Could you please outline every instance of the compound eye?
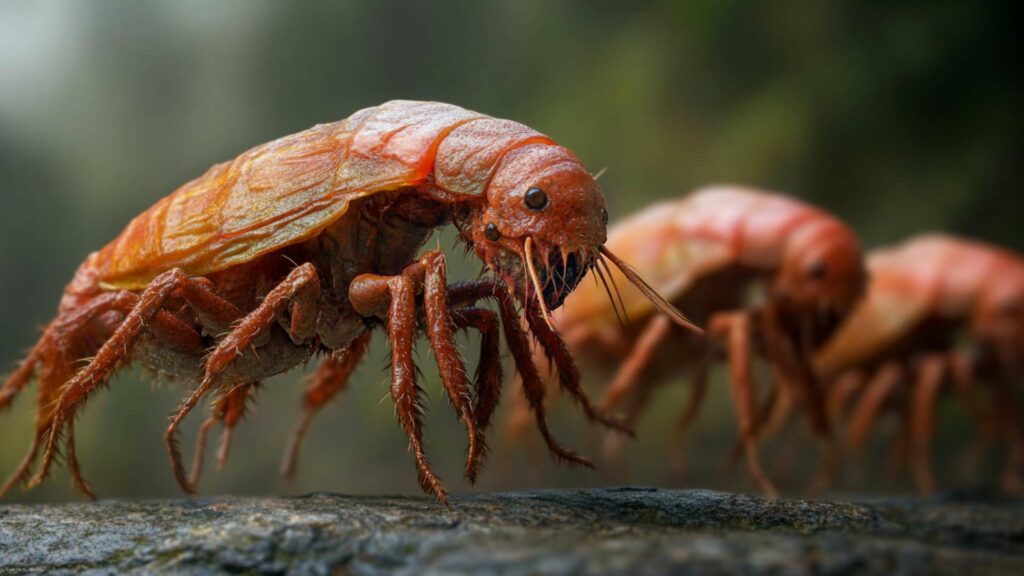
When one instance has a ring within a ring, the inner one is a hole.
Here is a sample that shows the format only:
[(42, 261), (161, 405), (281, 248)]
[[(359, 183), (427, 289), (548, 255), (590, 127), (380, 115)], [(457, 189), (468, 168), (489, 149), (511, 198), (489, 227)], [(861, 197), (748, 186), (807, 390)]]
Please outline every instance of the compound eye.
[(496, 225), (492, 223), (490, 223), (485, 226), (484, 234), (487, 240), (494, 242), (499, 240), (501, 238), (501, 234)]
[(548, 202), (548, 198), (545, 192), (539, 188), (534, 187), (527, 190), (525, 197), (525, 203), (528, 208), (535, 211), (541, 210), (547, 206)]
[(814, 261), (807, 267), (807, 274), (809, 278), (816, 280), (821, 280), (825, 278), (827, 271), (825, 264), (821, 261)]

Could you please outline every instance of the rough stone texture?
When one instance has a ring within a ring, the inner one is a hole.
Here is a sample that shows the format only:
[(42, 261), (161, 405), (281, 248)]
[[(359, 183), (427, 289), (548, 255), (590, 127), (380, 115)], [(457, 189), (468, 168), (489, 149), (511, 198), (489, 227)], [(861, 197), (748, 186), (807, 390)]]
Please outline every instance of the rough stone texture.
[(1024, 504), (1017, 502), (978, 503), (949, 497), (929, 500), (891, 499), (851, 503), (767, 499), (714, 492), (628, 488), (599, 490), (545, 491), (455, 497), (450, 511), (423, 497), (351, 497), (324, 493), (294, 498), (227, 498), (174, 501), (119, 501), (51, 506), (0, 505), (0, 572), (107, 573), (170, 571), (181, 573), (238, 572), (254, 573), (443, 574), (467, 572), (491, 574), (663, 574), (667, 573), (828, 574), (866, 573), (937, 574), (1024, 574)]

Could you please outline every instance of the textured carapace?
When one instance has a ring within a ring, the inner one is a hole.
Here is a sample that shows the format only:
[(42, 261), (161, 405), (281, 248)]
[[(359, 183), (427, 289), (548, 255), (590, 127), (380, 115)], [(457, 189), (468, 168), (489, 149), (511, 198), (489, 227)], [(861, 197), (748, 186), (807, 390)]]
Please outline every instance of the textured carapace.
[[(855, 234), (841, 221), (819, 209), (784, 195), (735, 186), (717, 186), (702, 189), (680, 199), (660, 202), (616, 224), (611, 231), (606, 246), (629, 261), (660, 294), (673, 301), (701, 279), (729, 267), (736, 266), (771, 276), (769, 289), (801, 309), (846, 311), (862, 294), (866, 280), (861, 252)], [(617, 320), (606, 296), (599, 287), (586, 286), (574, 293), (571, 304), (558, 315), (565, 324), (590, 323), (614, 324)], [(653, 311), (651, 301), (631, 286), (621, 290), (626, 313), (631, 317), (644, 317)], [(624, 279), (618, 271), (612, 271), (613, 278), (622, 284)]]
[[(201, 382), (175, 416), (165, 438), (178, 484), (191, 492), (176, 442), (176, 429), (207, 392), (222, 392), (200, 438), (219, 421), (229, 433), (244, 413), (245, 403), (262, 379), (294, 367), (317, 353), (330, 354), (307, 396), (305, 421), (341, 389), (367, 347), (369, 331), (384, 322), (392, 348), (392, 395), (400, 422), (408, 435), (422, 486), (443, 501), (446, 493), (424, 455), (412, 343), (421, 328), (430, 341), (447, 395), (469, 435), (466, 476), (474, 481), (484, 452), (484, 435), (500, 392), (500, 366), (496, 341), (498, 316), (549, 449), (562, 459), (584, 464), (585, 460), (557, 445), (547, 430), (542, 407), (543, 390), (529, 357), (529, 337), (523, 331), (513, 295), (542, 347), (566, 375), (562, 385), (577, 397), (590, 419), (616, 425), (592, 408), (580, 389), (576, 369), (547, 316), (598, 262), (624, 265), (603, 247), (607, 218), (603, 196), (594, 179), (572, 153), (529, 127), (441, 103), (393, 101), (252, 149), (189, 182), (133, 220), (112, 243), (86, 259), (65, 292), (58, 317), (0, 391), (1, 409), (38, 373), (42, 391), (36, 434), (28, 455), (2, 491), (25, 481), (44, 442), (43, 462), (33, 484), (45, 477), (64, 433), (70, 469), (78, 487), (90, 494), (74, 455), (73, 421), (82, 404), (121, 366), (137, 359), (159, 373)], [(501, 281), (481, 280), (448, 287), (444, 255), (437, 250), (416, 256), (435, 227), (452, 224)], [(483, 334), (481, 366), (472, 389), (452, 332), (472, 328)], [(482, 299), (498, 300), (499, 312), (474, 307)], [(682, 322), (680, 313), (652, 295), (664, 312)]]
[[(930, 445), (934, 432), (935, 406), (940, 388), (947, 379), (953, 381), (961, 406), (973, 414), (982, 428), (991, 430), (1008, 443), (1009, 456), (1004, 474), (1004, 487), (1017, 492), (1024, 488), (1024, 432), (1012, 389), (1024, 376), (1024, 258), (989, 244), (942, 234), (924, 234), (895, 246), (874, 251), (868, 257), (871, 280), (867, 295), (816, 357), (817, 371), (830, 386), (830, 411), (840, 415), (849, 401), (858, 395), (848, 420), (847, 440), (853, 450), (861, 449), (881, 409), (894, 405), (901, 408), (905, 426), (902, 452), (909, 458), (914, 479), (920, 491), (929, 492), (936, 488), (930, 461)], [(976, 383), (985, 380), (992, 403), (991, 409), (980, 408)]]
[[(784, 195), (735, 186), (719, 186), (702, 189), (680, 199), (660, 202), (615, 224), (605, 247), (629, 261), (654, 289), (700, 324), (708, 324), (711, 335), (729, 348), (735, 400), (751, 470), (766, 492), (774, 492), (753, 455), (755, 419), (749, 365), (751, 347), (768, 357), (781, 380), (796, 383), (822, 429), (827, 427), (809, 366), (813, 348), (827, 336), (862, 293), (865, 284), (862, 257), (857, 238), (847, 226), (824, 211)], [(695, 369), (694, 393), (680, 420), (683, 427), (694, 418), (703, 390), (711, 349), (704, 340), (674, 333), (642, 291), (630, 285), (619, 270), (596, 269), (617, 294), (611, 299), (607, 287), (596, 282), (581, 284), (554, 318), (578, 356), (607, 369), (620, 368), (606, 391), (604, 408), (611, 409), (628, 399), (627, 418), (635, 418), (648, 398), (653, 375)], [(525, 410), (520, 410), (512, 427), (521, 429)], [(636, 331), (621, 328), (626, 318)], [(762, 297), (751, 299), (751, 293), (759, 290)]]
[(899, 342), (930, 318), (949, 320), (969, 329), (975, 334), (1001, 349), (1024, 357), (1024, 316), (1020, 312), (1024, 305), (1024, 259), (1006, 250), (979, 242), (942, 234), (928, 234), (912, 238), (897, 246), (873, 251), (867, 259), (871, 280), (867, 296), (817, 356), (816, 362), (819, 374), (833, 376), (845, 370), (874, 362), (898, 347)]

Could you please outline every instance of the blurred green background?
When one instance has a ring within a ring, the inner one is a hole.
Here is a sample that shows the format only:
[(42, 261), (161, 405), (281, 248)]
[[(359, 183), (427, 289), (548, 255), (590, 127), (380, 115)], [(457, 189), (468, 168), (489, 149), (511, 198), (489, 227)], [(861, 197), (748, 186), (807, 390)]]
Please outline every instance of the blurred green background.
[[(262, 142), (395, 98), (442, 100), (528, 124), (573, 149), (592, 169), (609, 168), (602, 181), (614, 220), (656, 199), (677, 196), (705, 183), (729, 181), (786, 191), (819, 203), (850, 221), (870, 247), (930, 228), (951, 230), (1022, 249), (1022, 126), (1016, 2), (659, 1), (365, 2), (39, 2), (0, 0), (0, 326), (0, 366), (11, 366), (53, 314), (63, 287), (84, 255), (112, 239), (134, 215), (211, 165)], [(375, 357), (364, 363), (347, 394), (326, 409), (309, 434), (300, 479), (289, 487), (277, 478), (278, 461), (299, 411), (300, 371), (268, 381), (249, 420), (241, 426), (227, 470), (206, 470), (202, 493), (292, 493), (321, 490), (367, 493), (418, 492), (404, 436), (394, 421), (379, 337)], [(721, 467), (734, 433), (727, 393), (719, 378), (708, 409), (691, 435), (689, 476), (678, 478), (667, 463), (668, 432), (684, 388), (665, 389), (631, 449), (628, 467), (592, 472), (532, 467), (522, 449), (497, 440), (481, 487), (495, 489), (621, 482), (750, 489), (744, 475)], [(89, 404), (77, 429), (82, 462), (100, 495), (177, 496), (161, 439), (168, 415), (185, 393), (183, 387), (154, 386), (142, 370), (127, 370)], [(423, 350), (430, 454), (452, 490), (467, 490), (459, 475), (464, 442)], [(28, 444), (32, 392), (0, 419), (0, 472), (12, 469)], [(574, 411), (561, 410), (555, 427), (566, 440), (594, 455), (601, 442)], [(785, 458), (769, 450), (769, 468), (793, 491), (805, 485), (808, 451)], [(17, 492), (8, 499), (29, 501), (74, 498), (63, 469), (52, 480), (31, 493)], [(949, 406), (944, 439), (958, 440), (957, 411)], [(185, 444), (189, 453), (198, 415), (192, 417)]]

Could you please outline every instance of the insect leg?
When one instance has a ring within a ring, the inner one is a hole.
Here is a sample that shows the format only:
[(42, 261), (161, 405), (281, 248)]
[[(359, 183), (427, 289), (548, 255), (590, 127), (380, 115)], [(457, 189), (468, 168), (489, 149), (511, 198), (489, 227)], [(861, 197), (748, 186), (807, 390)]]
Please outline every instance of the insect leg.
[(1024, 470), (1024, 429), (1020, 412), (1019, 405), (1009, 384), (1015, 382), (1004, 379), (998, 379), (993, 382), (992, 399), (994, 405), (993, 409), (1000, 436), (1005, 437), (1007, 456), (1001, 476), (1001, 484), (1004, 491), (1010, 494), (1020, 494), (1024, 489), (1024, 480), (1021, 475)]
[(897, 363), (888, 363), (880, 368), (876, 374), (869, 380), (851, 415), (847, 429), (847, 446), (852, 450), (858, 453), (862, 449), (873, 424), (885, 402), (896, 389), (904, 375), (903, 370)]
[[(611, 413), (628, 397), (630, 402), (626, 411), (624, 423), (631, 429), (647, 404), (652, 393), (652, 382), (642, 379), (643, 374), (653, 358), (656, 351), (669, 335), (672, 325), (671, 319), (666, 315), (658, 313), (648, 322), (626, 359), (622, 364), (611, 383), (606, 389), (600, 408), (606, 413)], [(623, 450), (625, 445), (621, 436), (613, 431), (606, 436), (604, 447), (605, 459), (614, 465), (621, 464)]]
[(243, 317), (243, 313), (236, 306), (219, 295), (216, 291), (213, 282), (206, 278), (191, 278), (179, 288), (178, 292), (195, 312), (200, 323), (209, 335), (218, 335), (229, 330), (236, 321)]
[(135, 344), (149, 322), (155, 318), (173, 291), (188, 279), (181, 270), (174, 269), (159, 275), (140, 296), (124, 292), (114, 294), (134, 303), (130, 311), (114, 332), (99, 349), (91, 362), (72, 377), (63, 388), (56, 403), (40, 470), (29, 483), (30, 487), (37, 485), (48, 475), (64, 425), (75, 413), (90, 394), (106, 381), (113, 371), (127, 361)]
[(252, 394), (258, 387), (258, 383), (243, 383), (234, 386), (219, 397), (214, 406), (211, 414), (201, 426), (197, 438), (192, 468), (189, 478), (191, 485), (197, 484), (201, 473), (205, 452), (205, 443), (210, 429), (218, 423), (222, 423), (224, 427), (218, 457), (218, 469), (222, 469), (226, 463), (228, 451), (230, 447), (233, 430), (245, 415), (247, 403)]
[(323, 362), (313, 377), (312, 381), (304, 394), (302, 417), (293, 435), (283, 462), (281, 472), (284, 477), (290, 480), (296, 472), (301, 445), (311, 420), (320, 409), (346, 388), (350, 377), (367, 351), (371, 340), (372, 332), (367, 331), (359, 336), (345, 348), (336, 351)]
[(505, 338), (521, 380), (523, 391), (533, 413), (536, 424), (549, 451), (558, 459), (567, 463), (594, 468), (588, 460), (561, 446), (551, 434), (547, 424), (545, 399), (546, 387), (532, 358), (529, 340), (521, 325), (514, 301), (502, 283), (490, 281), (473, 281), (452, 285), (449, 290), (449, 300), (455, 305), (464, 305), (488, 298), (492, 298), (496, 301)]
[(34, 376), (41, 358), (41, 353), (46, 343), (45, 334), (40, 340), (19, 364), (15, 370), (4, 382), (0, 390), (0, 411), (8, 408), (23, 388), (29, 384)]
[[(603, 447), (604, 458), (612, 472), (621, 472), (625, 470), (624, 461), (624, 452), (627, 437), (614, 431), (608, 431), (605, 436)], [(654, 386), (650, 381), (645, 381), (635, 388), (631, 394), (627, 405), (624, 411), (624, 421), (632, 426), (647, 407), (654, 391)]]
[[(250, 347), (255, 339), (274, 322), (280, 312), (292, 303), (295, 296), (310, 292), (319, 293), (319, 278), (314, 265), (307, 263), (293, 269), (285, 279), (267, 294), (259, 306), (240, 321), (233, 331), (222, 339), (206, 361), (203, 378), (199, 386), (187, 400), (180, 406), (164, 436), (176, 480), (184, 491), (194, 494), (194, 489), (186, 475), (176, 440), (176, 432), (181, 423), (201, 399), (213, 386), (218, 376)], [(291, 334), (293, 341), (298, 335)], [(303, 325), (302, 330), (309, 328)]]
[(598, 422), (608, 427), (628, 435), (634, 435), (632, 430), (625, 424), (616, 418), (611, 417), (594, 407), (580, 384), (581, 376), (578, 368), (572, 356), (565, 343), (557, 333), (547, 324), (534, 305), (526, 306), (525, 315), (527, 322), (545, 354), (555, 364), (558, 374), (558, 380), (562, 389), (578, 402), (588, 419)]
[[(98, 320), (102, 315), (113, 310), (129, 310), (137, 299), (136, 295), (126, 292), (102, 294), (78, 308), (62, 314), (50, 324), (18, 371), (20, 374), (29, 363), (33, 370), (38, 372), (39, 389), (35, 430), (30, 448), (15, 471), (11, 474), (0, 489), (0, 498), (12, 488), (28, 479), (31, 473), (31, 467), (44, 443), (53, 420), (53, 408), (61, 389), (74, 374), (76, 360), (94, 355), (98, 347), (91, 344), (95, 339), (94, 334), (108, 334), (114, 330)], [(12, 387), (4, 390), (18, 392)], [(13, 399), (13, 395), (5, 397), (8, 401)]]
[(483, 434), (477, 430), (477, 422), (473, 412), (473, 400), (464, 362), (455, 342), (452, 320), (448, 302), (446, 264), (444, 253), (437, 251), (430, 251), (421, 257), (418, 266), (414, 265), (406, 274), (418, 277), (420, 270), (424, 275), (423, 280), (424, 294), (423, 299), (426, 318), (426, 332), (437, 363), (441, 380), (451, 403), (465, 425), (469, 436), (469, 444), (465, 473), (467, 478), (475, 478), (482, 447), (478, 442)]
[[(641, 377), (659, 346), (669, 334), (672, 326), (671, 319), (660, 313), (655, 315), (644, 328), (637, 341), (615, 376), (611, 384), (607, 387), (601, 403), (602, 410), (609, 413), (621, 404), (625, 398), (636, 391), (643, 384)], [(633, 420), (627, 420), (627, 425), (632, 425)]]
[(934, 423), (937, 396), (942, 383), (946, 366), (945, 358), (936, 354), (923, 357), (916, 368), (917, 376), (913, 392), (913, 399), (910, 416), (911, 427), (911, 455), (912, 473), (919, 491), (923, 494), (932, 494), (935, 489), (935, 480), (931, 470), (931, 444), (935, 430)]
[(150, 288), (140, 296), (126, 292), (111, 293), (111, 299), (123, 310), (131, 309), (96, 354), (92, 362), (74, 376), (62, 390), (54, 411), (41, 470), (30, 482), (31, 487), (45, 479), (56, 451), (56, 443), (64, 426), (68, 428), (66, 450), (70, 469), (75, 485), (91, 498), (93, 494), (87, 482), (82, 477), (76, 454), (71, 424), (75, 415), (92, 392), (106, 381), (114, 370), (128, 360), (137, 341), (143, 330), (148, 329), (159, 339), (167, 345), (186, 352), (201, 354), (203, 350), (202, 338), (192, 328), (162, 307), (175, 286), (189, 283), (180, 271), (171, 271), (154, 280)]
[(218, 469), (223, 469), (226, 463), (231, 444), (233, 432), (236, 426), (245, 416), (248, 401), (259, 387), (259, 383), (242, 383), (230, 389), (222, 399), (224, 414), (223, 419), (224, 429), (222, 435), (217, 457)]
[(840, 459), (841, 448), (832, 431), (827, 409), (824, 389), (810, 362), (814, 352), (807, 344), (787, 336), (780, 323), (780, 310), (774, 301), (770, 301), (757, 316), (764, 334), (763, 343), (775, 373), (776, 385), (779, 389), (776, 399), (779, 403), (778, 410), (766, 424), (759, 423), (757, 433), (769, 438), (787, 420), (793, 399), (797, 397), (802, 403), (815, 441), (819, 447), (820, 461), (812, 483), (812, 492), (820, 491), (829, 485), (835, 475)]
[(976, 384), (974, 372), (976, 368), (972, 355), (960, 350), (949, 352), (948, 358), (950, 373), (959, 406), (967, 412), (968, 417), (976, 427), (972, 440), (962, 455), (960, 468), (969, 471), (972, 480), (977, 481), (977, 472), (984, 457), (1000, 432), (995, 429), (995, 420), (989, 417), (979, 397), (979, 390)]
[(855, 370), (843, 374), (829, 385), (827, 393), (827, 408), (830, 421), (837, 422), (841, 421), (846, 414), (850, 402), (856, 393), (862, 390), (865, 383), (865, 374), (859, 370)]
[(751, 372), (751, 345), (752, 325), (750, 313), (744, 312), (718, 314), (710, 319), (708, 331), (727, 342), (728, 349), (731, 387), (738, 420), (740, 435), (744, 445), (748, 471), (764, 493), (773, 496), (777, 495), (777, 491), (762, 470), (757, 447), (756, 431), (755, 396), (754, 385)]
[(84, 478), (82, 474), (75, 450), (74, 431), (74, 418), (70, 418), (67, 424), (67, 437), (66, 442), (68, 466), (75, 486), (91, 500), (95, 500), (96, 497), (89, 484)]
[(467, 470), (467, 476), (471, 483), (475, 483), (487, 449), (484, 434), (490, 424), (495, 410), (499, 402), (502, 390), (502, 373), (500, 353), (499, 325), (497, 316), (493, 311), (480, 308), (467, 308), (453, 311), (453, 319), (456, 330), (472, 327), (481, 332), (480, 353), (474, 384), (476, 395), (474, 410), (474, 417), (478, 437), (477, 442), (480, 452), (480, 458), (476, 460), (475, 465)]
[(683, 446), (686, 433), (698, 414), (706, 392), (708, 377), (712, 361), (711, 352), (709, 349), (695, 365), (691, 381), (691, 389), (685, 405), (677, 420), (673, 437), (673, 464), (679, 474), (683, 474), (686, 468), (685, 453)]
[(441, 502), (447, 505), (447, 494), (440, 480), (433, 471), (425, 454), (422, 443), (421, 407), (419, 401), (420, 388), (417, 383), (416, 369), (413, 356), (413, 346), (416, 333), (416, 307), (414, 282), (407, 275), (387, 277), (366, 274), (356, 278), (350, 286), (349, 297), (354, 309), (363, 316), (379, 316), (386, 310), (387, 326), (392, 348), (392, 380), (391, 393), (399, 421), (409, 438), (417, 468), (419, 482), (424, 491), (432, 494)]

